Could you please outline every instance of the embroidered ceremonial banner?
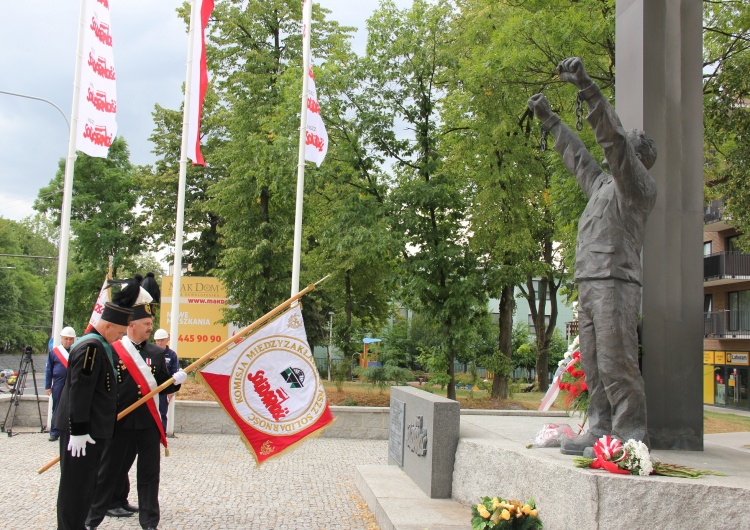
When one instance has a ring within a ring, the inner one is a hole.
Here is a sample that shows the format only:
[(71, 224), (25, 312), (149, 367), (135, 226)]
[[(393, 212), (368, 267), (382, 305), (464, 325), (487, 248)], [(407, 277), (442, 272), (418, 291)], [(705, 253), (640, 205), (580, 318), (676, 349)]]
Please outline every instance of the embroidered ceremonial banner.
[(62, 345), (54, 347), (52, 351), (61, 363), (67, 370), (68, 367), (68, 362), (69, 354)]
[[(152, 373), (149, 367), (150, 359), (146, 362), (135, 347), (129, 337), (126, 336), (112, 344), (113, 348), (117, 353), (120, 359), (141, 391), (141, 395), (145, 395), (159, 386)], [(167, 448), (167, 441), (158, 407), (159, 407), (159, 394), (155, 394), (146, 404), (160, 434), (160, 439), (163, 446)]]
[(333, 421), (324, 390), (307, 340), (301, 311), (298, 305), (240, 343), (199, 372), (223, 408), (240, 429), (241, 435), (259, 464), (274, 456), (313, 433), (323, 428)]
[(204, 100), (208, 82), (205, 47), (205, 30), (210, 16), (214, 8), (214, 0), (193, 0), (198, 3), (197, 9), (200, 19), (193, 26), (191, 57), (192, 64), (190, 84), (191, 90), (190, 97), (188, 101), (188, 148), (187, 157), (191, 159), (193, 165), (206, 165), (200, 150), (200, 125)]
[(82, 38), (80, 73), (80, 87), (79, 91), (76, 139), (76, 148), (93, 157), (107, 158), (108, 150), (117, 132), (116, 115), (117, 104), (116, 99), (114, 57), (112, 45), (109, 0), (85, 0), (85, 26), (81, 28)]
[(87, 334), (97, 325), (101, 318), (106, 302), (110, 302), (110, 291), (108, 288), (108, 282), (106, 278), (105, 279), (92, 312), (89, 322), (83, 334)]

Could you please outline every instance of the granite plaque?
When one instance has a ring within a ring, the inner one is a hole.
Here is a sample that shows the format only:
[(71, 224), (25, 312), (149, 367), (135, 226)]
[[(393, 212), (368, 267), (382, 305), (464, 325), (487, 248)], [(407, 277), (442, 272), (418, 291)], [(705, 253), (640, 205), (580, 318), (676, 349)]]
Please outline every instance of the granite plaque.
[(404, 440), (405, 410), (405, 402), (399, 401), (395, 399), (391, 398), (390, 403), (390, 424), (389, 443), (388, 445), (390, 458), (402, 467), (404, 450), (403, 446)]

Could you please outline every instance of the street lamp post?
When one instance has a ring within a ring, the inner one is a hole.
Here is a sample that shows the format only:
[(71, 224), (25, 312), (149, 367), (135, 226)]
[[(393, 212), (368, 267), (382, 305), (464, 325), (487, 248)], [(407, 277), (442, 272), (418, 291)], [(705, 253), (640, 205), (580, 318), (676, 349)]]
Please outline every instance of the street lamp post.
[(332, 379), (331, 372), (331, 364), (332, 342), (332, 321), (334, 313), (333, 311), (329, 311), (329, 339), (327, 355), (327, 369), (328, 379), (329, 383)]

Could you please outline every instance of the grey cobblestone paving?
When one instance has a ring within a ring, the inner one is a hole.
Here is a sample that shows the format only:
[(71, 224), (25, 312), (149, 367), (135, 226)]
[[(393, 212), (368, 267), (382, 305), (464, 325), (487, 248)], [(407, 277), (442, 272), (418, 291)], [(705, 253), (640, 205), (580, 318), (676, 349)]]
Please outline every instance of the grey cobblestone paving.
[[(237, 435), (213, 435), (182, 434), (170, 440), (170, 457), (162, 457), (161, 486), (160, 490), (161, 520), (160, 529), (194, 529), (311, 530), (378, 529), (373, 516), (360, 496), (354, 483), (356, 464), (387, 464), (387, 441), (316, 438), (308, 440), (286, 454), (256, 466), (254, 459)], [(0, 434), (0, 460), (2, 464), (0, 494), (0, 527), (4, 530), (54, 529), (56, 525), (55, 510), (59, 473), (57, 465), (41, 475), (37, 474), (38, 469), (57, 455), (57, 444), (48, 442), (46, 433), (20, 432), (15, 437)], [(103, 530), (139, 529), (138, 519), (134, 517), (120, 519), (107, 517), (99, 528)], [(131, 503), (137, 503), (134, 466), (131, 472)]]

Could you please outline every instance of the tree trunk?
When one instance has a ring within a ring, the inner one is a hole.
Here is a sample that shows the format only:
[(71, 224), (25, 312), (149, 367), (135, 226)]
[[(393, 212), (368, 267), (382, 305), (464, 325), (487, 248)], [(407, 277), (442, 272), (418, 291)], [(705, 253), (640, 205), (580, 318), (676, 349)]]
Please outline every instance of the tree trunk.
[[(514, 286), (510, 285), (503, 288), (499, 305), (498, 346), (498, 355), (502, 355), (511, 360), (512, 354), (512, 334), (514, 303)], [(509, 378), (507, 374), (495, 373), (491, 393), (491, 398), (509, 399)]]

